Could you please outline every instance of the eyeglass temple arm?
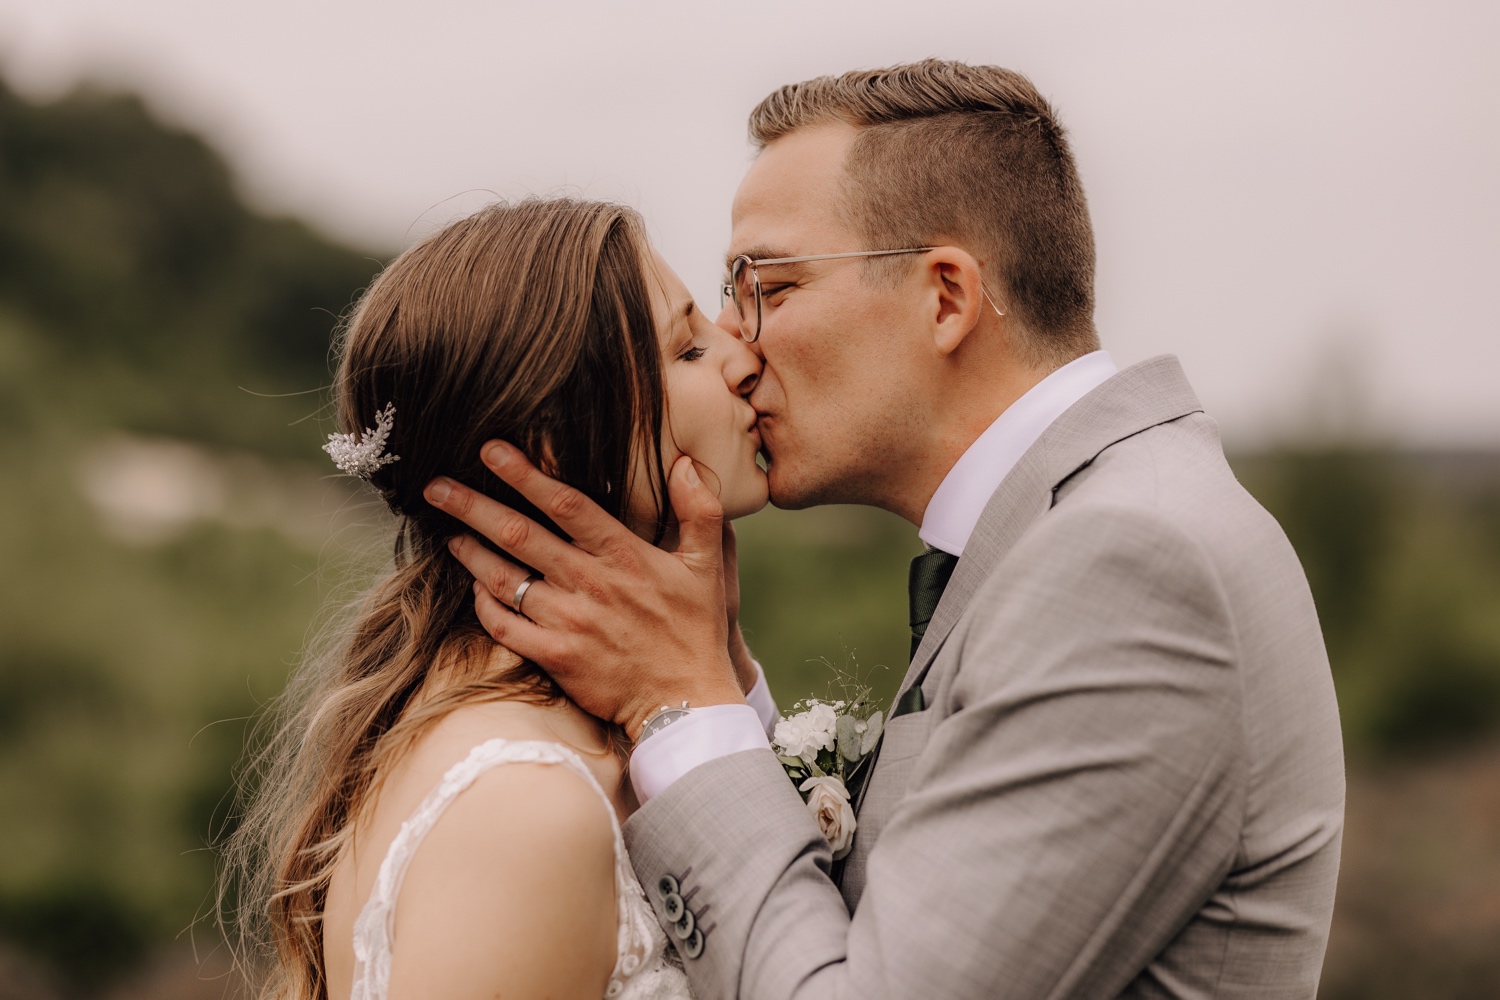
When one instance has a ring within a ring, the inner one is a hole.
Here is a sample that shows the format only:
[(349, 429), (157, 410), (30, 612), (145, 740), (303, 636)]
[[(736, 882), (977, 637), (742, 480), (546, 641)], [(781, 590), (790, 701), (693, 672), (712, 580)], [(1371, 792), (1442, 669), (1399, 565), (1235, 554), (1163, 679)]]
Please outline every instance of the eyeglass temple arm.
[[(772, 258), (755, 260), (749, 258), (749, 263), (753, 266), (768, 264), (795, 263), (834, 259), (902, 254), (932, 251), (935, 247), (911, 248), (850, 252), (792, 257)], [(1000, 309), (985, 283), (980, 284), (984, 296), (999, 317), (1003, 317), (1007, 314)], [(731, 284), (727, 282), (721, 285), (721, 300), (732, 293)]]
[(833, 259), (860, 257), (867, 257), (932, 251), (934, 247), (911, 248), (849, 252), (776, 258), (754, 259), (748, 261), (753, 265), (759, 265), (808, 262)]

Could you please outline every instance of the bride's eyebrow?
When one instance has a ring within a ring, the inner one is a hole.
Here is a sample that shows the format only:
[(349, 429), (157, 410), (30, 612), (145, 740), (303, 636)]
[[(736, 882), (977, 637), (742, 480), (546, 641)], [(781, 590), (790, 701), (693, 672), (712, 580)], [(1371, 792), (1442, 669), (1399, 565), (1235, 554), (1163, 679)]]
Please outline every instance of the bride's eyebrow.
[(680, 307), (673, 310), (674, 319), (671, 325), (672, 334), (671, 339), (671, 351), (675, 352), (691, 344), (693, 340), (692, 330), (688, 321), (696, 308), (695, 302), (691, 298)]

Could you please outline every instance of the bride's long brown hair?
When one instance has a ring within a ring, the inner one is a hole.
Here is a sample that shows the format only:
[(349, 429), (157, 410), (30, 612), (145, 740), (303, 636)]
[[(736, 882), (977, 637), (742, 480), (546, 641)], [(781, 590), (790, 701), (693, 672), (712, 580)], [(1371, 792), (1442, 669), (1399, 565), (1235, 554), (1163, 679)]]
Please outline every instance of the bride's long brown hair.
[[(310, 654), (260, 724), (240, 780), (247, 799), (239, 824), (224, 846), (219, 908), (261, 998), (321, 1000), (327, 996), (323, 955), (322, 912), (332, 869), (388, 766), (437, 720), (460, 704), (503, 697), (548, 702), (560, 694), (542, 670), (516, 657), (499, 657), (473, 612), (472, 579), (446, 550), (445, 540), (464, 527), (424, 502), (423, 486), (443, 473), (548, 523), (478, 460), (482, 442), (500, 437), (622, 519), (635, 455), (652, 456), (650, 485), (656, 500), (658, 541), (665, 529), (665, 471), (660, 460), (664, 399), (662, 368), (648, 290), (646, 238), (637, 214), (621, 206), (572, 200), (531, 200), (486, 208), (423, 239), (389, 265), (358, 302), (343, 330), (335, 392), (339, 429), (359, 433), (390, 403), (396, 410), (387, 452), (401, 457), (372, 474), (371, 483), (397, 517), (394, 566), (362, 599), (321, 654)], [(440, 695), (413, 700), (434, 669), (446, 672)]]

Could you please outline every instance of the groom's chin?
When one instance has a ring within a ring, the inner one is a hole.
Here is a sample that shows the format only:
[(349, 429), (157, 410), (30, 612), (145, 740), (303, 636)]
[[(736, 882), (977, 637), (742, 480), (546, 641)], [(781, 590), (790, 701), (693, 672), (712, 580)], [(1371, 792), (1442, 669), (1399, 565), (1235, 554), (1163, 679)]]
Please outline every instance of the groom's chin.
[(767, 471), (770, 504), (780, 509), (792, 510), (809, 508), (824, 502), (818, 494), (806, 488), (806, 484), (798, 482), (794, 476), (785, 474), (785, 469), (779, 470), (772, 462)]
[(804, 509), (825, 504), (847, 502), (838, 496), (838, 484), (822, 481), (822, 477), (807, 474), (817, 472), (816, 463), (799, 462), (777, 457), (766, 449), (762, 453), (768, 486), (770, 504), (780, 509), (793, 510)]

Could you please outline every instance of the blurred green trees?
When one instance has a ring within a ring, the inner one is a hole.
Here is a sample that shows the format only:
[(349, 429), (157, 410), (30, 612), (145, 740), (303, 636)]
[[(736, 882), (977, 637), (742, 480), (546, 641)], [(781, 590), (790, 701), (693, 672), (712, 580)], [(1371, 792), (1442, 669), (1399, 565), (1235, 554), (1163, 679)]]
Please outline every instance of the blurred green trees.
[(84, 89), (51, 104), (31, 104), (0, 84), (0, 310), (82, 375), (105, 366), (111, 375), (89, 388), (94, 407), (72, 399), (68, 411), (93, 410), (109, 422), (135, 430), (298, 455), (315, 434), (289, 435), (281, 430), (288, 412), (223, 395), (236, 386), (267, 392), (305, 391), (325, 384), (332, 321), (378, 268), (380, 261), (325, 240), (297, 221), (258, 214), (241, 203), (225, 163), (197, 136), (159, 124), (138, 99)]
[[(355, 556), (382, 543), (380, 513), (366, 512), (321, 462), (319, 414), (334, 321), (378, 268), (378, 259), (332, 243), (296, 221), (268, 217), (243, 205), (226, 165), (197, 137), (159, 124), (137, 99), (85, 90), (46, 105), (27, 101), (0, 85), (0, 476), (0, 981), (8, 953), (51, 971), (65, 989), (87, 995), (176, 941), (208, 905), (212, 880), (211, 831), (222, 821), (246, 719), (279, 690), (321, 611), (369, 569)], [(1500, 456), (1479, 454), (1405, 455), (1385, 450), (1330, 447), (1240, 456), (1233, 463), (1246, 484), (1282, 522), (1305, 563), (1325, 627), (1353, 763), (1375, 769), (1493, 740), (1500, 725)], [(905, 564), (918, 547), (913, 528), (877, 511), (831, 508), (794, 513), (769, 510), (739, 524), (746, 629), (784, 703), (821, 689), (829, 674), (816, 658), (842, 663), (850, 651), (880, 692), (891, 693), (905, 668)], [(156, 509), (158, 520), (130, 530), (118, 516)], [(1399, 912), (1382, 910), (1393, 940), (1406, 937)], [(196, 506), (172, 508), (182, 491), (204, 492)], [(1500, 870), (1500, 844), (1474, 854)], [(97, 476), (129, 457), (124, 473)]]
[(1500, 528), (1495, 511), (1500, 499), (1500, 455), (1468, 453), (1402, 455), (1379, 449), (1324, 448), (1240, 457), (1235, 463), (1243, 481), (1283, 525), (1302, 560), (1315, 595), (1340, 699), (1346, 743), (1354, 760), (1436, 751), (1481, 737), (1500, 726)]
[[(206, 906), (214, 867), (206, 847), (215, 810), (223, 817), (230, 768), (240, 753), (244, 718), (278, 690), (324, 597), (316, 547), (277, 528), (272, 519), (187, 518), (146, 544), (111, 531), (80, 485), (105, 462), (98, 449), (112, 440), (170, 440), (227, 462), (318, 489), (318, 473), (284, 460), (317, 457), (318, 427), (306, 418), (321, 406), (333, 320), (379, 267), (377, 260), (325, 240), (297, 221), (267, 217), (244, 206), (221, 159), (195, 136), (160, 125), (135, 98), (84, 90), (48, 105), (29, 102), (0, 84), (0, 424), (0, 793), (0, 950), (31, 954), (79, 990), (103, 983), (180, 935)], [(150, 469), (98, 487), (171, 509), (172, 479), (154, 481)], [(253, 474), (225, 480), (239, 495)], [(267, 399), (249, 391), (313, 394)], [(330, 482), (332, 506), (347, 494)]]

